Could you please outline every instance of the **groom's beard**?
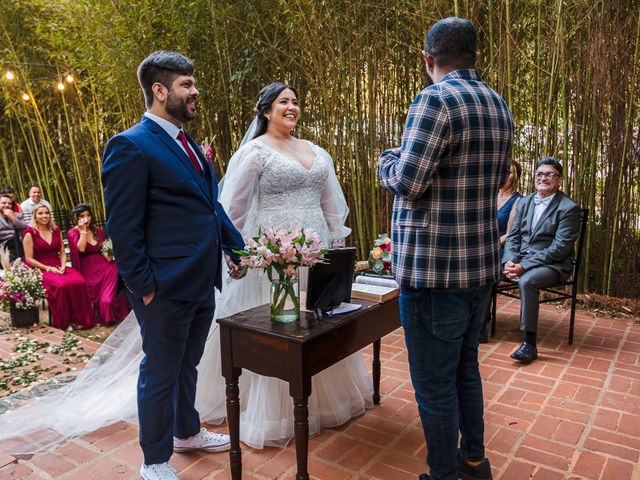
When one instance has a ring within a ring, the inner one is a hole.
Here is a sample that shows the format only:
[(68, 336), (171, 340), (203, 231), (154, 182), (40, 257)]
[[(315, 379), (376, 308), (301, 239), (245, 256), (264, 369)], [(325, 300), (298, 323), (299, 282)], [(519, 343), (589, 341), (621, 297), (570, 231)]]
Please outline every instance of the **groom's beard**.
[(180, 98), (171, 91), (169, 91), (165, 105), (165, 111), (182, 123), (185, 123), (192, 120), (196, 117), (197, 110), (190, 111), (186, 101), (190, 100), (197, 101), (195, 97), (188, 97), (185, 99)]

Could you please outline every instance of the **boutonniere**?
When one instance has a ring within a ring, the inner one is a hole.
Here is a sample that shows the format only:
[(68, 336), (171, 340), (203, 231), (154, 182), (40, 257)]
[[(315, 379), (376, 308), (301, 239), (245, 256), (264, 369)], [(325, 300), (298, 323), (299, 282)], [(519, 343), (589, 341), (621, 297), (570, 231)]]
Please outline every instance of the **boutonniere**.
[(214, 156), (214, 151), (209, 142), (205, 142), (199, 146), (202, 153), (209, 164), (213, 165), (215, 154)]

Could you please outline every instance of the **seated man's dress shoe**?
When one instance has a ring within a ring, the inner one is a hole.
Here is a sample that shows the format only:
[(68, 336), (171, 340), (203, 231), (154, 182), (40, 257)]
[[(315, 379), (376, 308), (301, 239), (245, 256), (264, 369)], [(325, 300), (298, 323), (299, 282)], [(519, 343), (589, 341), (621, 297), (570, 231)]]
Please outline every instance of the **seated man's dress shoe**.
[(536, 359), (538, 355), (537, 348), (525, 341), (521, 345), (517, 350), (510, 354), (510, 357), (515, 360), (519, 361), (523, 363), (529, 363)]

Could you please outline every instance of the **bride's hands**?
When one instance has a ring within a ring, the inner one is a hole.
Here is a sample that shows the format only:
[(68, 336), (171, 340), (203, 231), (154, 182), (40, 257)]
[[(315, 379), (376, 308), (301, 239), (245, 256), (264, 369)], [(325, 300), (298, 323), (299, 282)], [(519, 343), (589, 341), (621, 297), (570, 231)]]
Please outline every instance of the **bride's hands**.
[(245, 276), (246, 273), (246, 269), (241, 267), (235, 263), (233, 261), (230, 256), (225, 253), (224, 256), (227, 265), (229, 269), (228, 272), (229, 276), (234, 279), (239, 279)]

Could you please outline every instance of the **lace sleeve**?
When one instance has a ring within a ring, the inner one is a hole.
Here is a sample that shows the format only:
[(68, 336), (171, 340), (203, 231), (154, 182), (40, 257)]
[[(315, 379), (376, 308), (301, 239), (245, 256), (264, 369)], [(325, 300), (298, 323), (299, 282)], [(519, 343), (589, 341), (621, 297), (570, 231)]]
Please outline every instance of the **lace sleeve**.
[(345, 222), (348, 215), (349, 211), (345, 197), (336, 175), (333, 160), (327, 152), (319, 147), (315, 147), (320, 150), (320, 155), (326, 160), (328, 167), (328, 176), (321, 195), (321, 205), (329, 230), (329, 241), (332, 246), (344, 245), (344, 239), (351, 233), (351, 229), (345, 226)]
[(218, 200), (235, 226), (245, 239), (248, 234), (244, 230), (248, 219), (257, 205), (260, 173), (262, 169), (262, 160), (259, 150), (250, 142), (239, 149), (232, 157), (229, 162), (226, 173), (221, 181)]

